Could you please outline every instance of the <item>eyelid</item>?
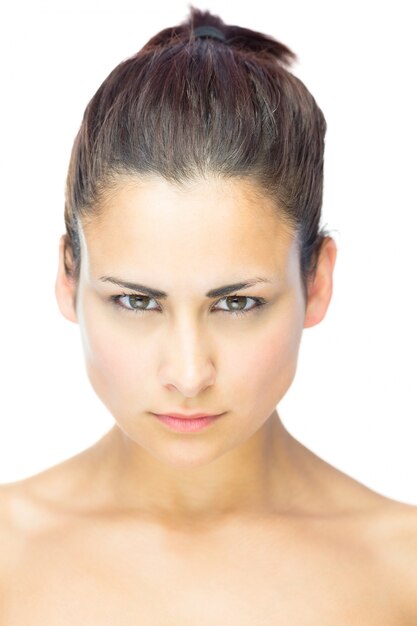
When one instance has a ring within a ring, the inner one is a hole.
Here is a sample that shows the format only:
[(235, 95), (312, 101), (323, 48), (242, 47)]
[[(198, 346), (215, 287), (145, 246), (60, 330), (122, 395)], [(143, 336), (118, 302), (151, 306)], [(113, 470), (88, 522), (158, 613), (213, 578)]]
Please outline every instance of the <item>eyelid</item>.
[(216, 300), (215, 304), (217, 304), (223, 300), (225, 300), (228, 298), (242, 297), (255, 302), (255, 305), (249, 309), (245, 310), (240, 310), (242, 311), (236, 310), (236, 311), (224, 309), (219, 310), (226, 313), (248, 313), (266, 302), (263, 298), (251, 296), (244, 294), (230, 294), (222, 297)]
[[(251, 296), (245, 294), (235, 293), (217, 298), (214, 303), (215, 305), (225, 299), (237, 297), (243, 297), (254, 301), (256, 304), (249, 309), (243, 310), (235, 310), (219, 309), (220, 311), (231, 315), (235, 314), (236, 315), (249, 313), (259, 308), (267, 303), (267, 302), (264, 298)], [(127, 311), (135, 313), (144, 313), (157, 310), (156, 308), (146, 309), (136, 309), (127, 307), (119, 303), (122, 297), (133, 297), (148, 298), (157, 302), (157, 298), (136, 292), (134, 293), (123, 293), (116, 295), (110, 296), (110, 298), (115, 305)]]

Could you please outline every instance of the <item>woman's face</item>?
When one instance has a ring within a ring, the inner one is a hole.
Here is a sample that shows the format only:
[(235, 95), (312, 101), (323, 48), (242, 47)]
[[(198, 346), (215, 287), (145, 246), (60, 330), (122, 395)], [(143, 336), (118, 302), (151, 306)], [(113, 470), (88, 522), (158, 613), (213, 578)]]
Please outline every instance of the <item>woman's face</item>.
[[(95, 391), (128, 437), (151, 454), (173, 465), (207, 462), (244, 442), (265, 425), (293, 380), (306, 311), (300, 276), (298, 252), (293, 232), (280, 221), (274, 208), (253, 183), (241, 180), (199, 179), (180, 188), (157, 177), (144, 179), (121, 180), (101, 208), (101, 214), (83, 227), (81, 234), (81, 270), (73, 319), (79, 323), (89, 379)], [(209, 426), (195, 433), (177, 433), (159, 421), (152, 413), (167, 414), (171, 412), (200, 412), (224, 415)], [(206, 294), (223, 286), (254, 281), (252, 285), (218, 297)], [(152, 297), (141, 287), (125, 286), (121, 283), (137, 284), (163, 292), (166, 296)]]

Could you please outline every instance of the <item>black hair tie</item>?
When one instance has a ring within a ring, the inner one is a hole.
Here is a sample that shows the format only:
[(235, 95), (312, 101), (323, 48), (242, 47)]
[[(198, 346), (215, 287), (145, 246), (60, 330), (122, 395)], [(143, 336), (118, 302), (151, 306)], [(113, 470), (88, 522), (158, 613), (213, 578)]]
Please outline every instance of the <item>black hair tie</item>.
[(210, 25), (204, 26), (205, 25), (197, 27), (194, 31), (195, 38), (202, 37), (211, 37), (219, 40), (224, 42), (226, 38), (224, 34), (217, 28), (213, 26), (208, 26)]

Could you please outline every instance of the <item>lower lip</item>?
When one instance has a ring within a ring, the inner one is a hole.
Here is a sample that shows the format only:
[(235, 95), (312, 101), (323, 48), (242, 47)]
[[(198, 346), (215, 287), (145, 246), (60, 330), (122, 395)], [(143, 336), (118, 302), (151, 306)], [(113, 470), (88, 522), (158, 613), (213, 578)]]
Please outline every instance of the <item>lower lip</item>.
[(218, 419), (222, 415), (188, 419), (176, 418), (168, 416), (163, 415), (156, 415), (156, 417), (170, 428), (178, 432), (193, 432), (198, 431), (203, 429)]

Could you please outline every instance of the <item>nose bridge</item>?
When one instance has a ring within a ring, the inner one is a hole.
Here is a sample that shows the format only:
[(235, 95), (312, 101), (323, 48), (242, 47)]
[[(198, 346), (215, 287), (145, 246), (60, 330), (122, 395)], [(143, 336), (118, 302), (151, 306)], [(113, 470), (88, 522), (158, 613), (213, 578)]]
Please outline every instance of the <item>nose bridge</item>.
[(192, 315), (185, 312), (177, 316), (168, 327), (162, 351), (162, 360), (160, 372), (163, 384), (172, 384), (185, 395), (196, 395), (207, 386), (213, 383), (214, 377), (214, 365), (212, 359), (211, 347), (206, 333)]

